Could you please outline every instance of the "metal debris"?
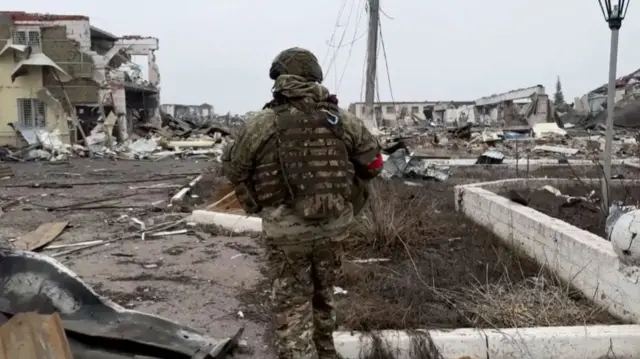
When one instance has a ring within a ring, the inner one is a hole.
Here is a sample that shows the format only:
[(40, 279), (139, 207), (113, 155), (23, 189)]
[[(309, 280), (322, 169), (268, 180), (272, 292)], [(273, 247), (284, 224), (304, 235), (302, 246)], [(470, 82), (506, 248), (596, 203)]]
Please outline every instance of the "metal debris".
[(476, 164), (499, 164), (503, 163), (505, 156), (504, 154), (498, 151), (493, 150), (489, 150), (484, 153), (477, 159)]

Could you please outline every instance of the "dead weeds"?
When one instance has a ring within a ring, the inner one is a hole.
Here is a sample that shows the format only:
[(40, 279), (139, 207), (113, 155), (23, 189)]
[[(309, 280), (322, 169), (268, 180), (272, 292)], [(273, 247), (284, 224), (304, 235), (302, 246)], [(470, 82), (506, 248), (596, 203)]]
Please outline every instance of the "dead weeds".
[(503, 327), (525, 327), (548, 326), (583, 325), (590, 323), (607, 322), (611, 319), (608, 314), (599, 308), (593, 307), (576, 291), (561, 282), (551, 274), (547, 272), (536, 277), (531, 277), (515, 282), (508, 278), (506, 272), (504, 278), (497, 283), (476, 284), (465, 291), (466, 300), (461, 301), (462, 309), (469, 314), (474, 327), (480, 326), (484, 323), (512, 323)]
[[(403, 356), (399, 348), (392, 349), (392, 346), (376, 332), (363, 333), (361, 340), (370, 340), (370, 345), (362, 345), (359, 354), (359, 359), (397, 359)], [(444, 358), (435, 344), (430, 335), (427, 331), (410, 330), (406, 332), (410, 337), (410, 347), (405, 357), (419, 359), (442, 359)], [(465, 359), (464, 357), (459, 359)]]
[(612, 324), (620, 322), (583, 300), (570, 288), (539, 267), (535, 262), (516, 253), (504, 245), (490, 232), (478, 226), (463, 215), (455, 212), (452, 186), (444, 183), (426, 183), (422, 186), (409, 186), (400, 181), (374, 181), (371, 199), (352, 230), (353, 240), (347, 243), (347, 256), (339, 285), (349, 292), (346, 296), (339, 298), (338, 307), (339, 321), (342, 329), (361, 330), (479, 327), (510, 327), (593, 324)]

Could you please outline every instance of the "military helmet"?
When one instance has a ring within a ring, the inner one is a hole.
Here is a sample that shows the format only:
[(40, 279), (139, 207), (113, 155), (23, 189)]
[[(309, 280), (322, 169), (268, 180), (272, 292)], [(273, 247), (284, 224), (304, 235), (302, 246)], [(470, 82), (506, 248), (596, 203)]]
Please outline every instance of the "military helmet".
[(276, 80), (281, 75), (294, 75), (303, 77), (308, 80), (321, 83), (323, 80), (323, 74), (322, 69), (315, 55), (311, 52), (305, 49), (294, 47), (283, 51), (276, 56), (271, 65), (269, 75), (272, 80)]

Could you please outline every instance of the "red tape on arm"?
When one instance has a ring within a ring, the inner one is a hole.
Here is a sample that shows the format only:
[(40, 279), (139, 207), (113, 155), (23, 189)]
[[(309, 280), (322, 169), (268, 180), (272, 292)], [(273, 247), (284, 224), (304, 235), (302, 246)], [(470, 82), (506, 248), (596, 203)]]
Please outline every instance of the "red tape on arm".
[(383, 165), (383, 160), (381, 154), (378, 154), (375, 160), (371, 162), (368, 166), (368, 169), (371, 170), (375, 170), (381, 168)]

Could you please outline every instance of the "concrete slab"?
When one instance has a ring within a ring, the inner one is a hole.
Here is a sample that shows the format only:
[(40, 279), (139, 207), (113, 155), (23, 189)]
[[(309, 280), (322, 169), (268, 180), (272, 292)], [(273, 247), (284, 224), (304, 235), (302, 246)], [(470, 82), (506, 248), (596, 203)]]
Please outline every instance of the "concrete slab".
[(203, 210), (194, 210), (189, 220), (194, 223), (208, 225), (216, 225), (228, 230), (230, 230), (238, 233), (245, 232), (262, 232), (262, 220), (257, 217), (227, 213), (218, 212)]

